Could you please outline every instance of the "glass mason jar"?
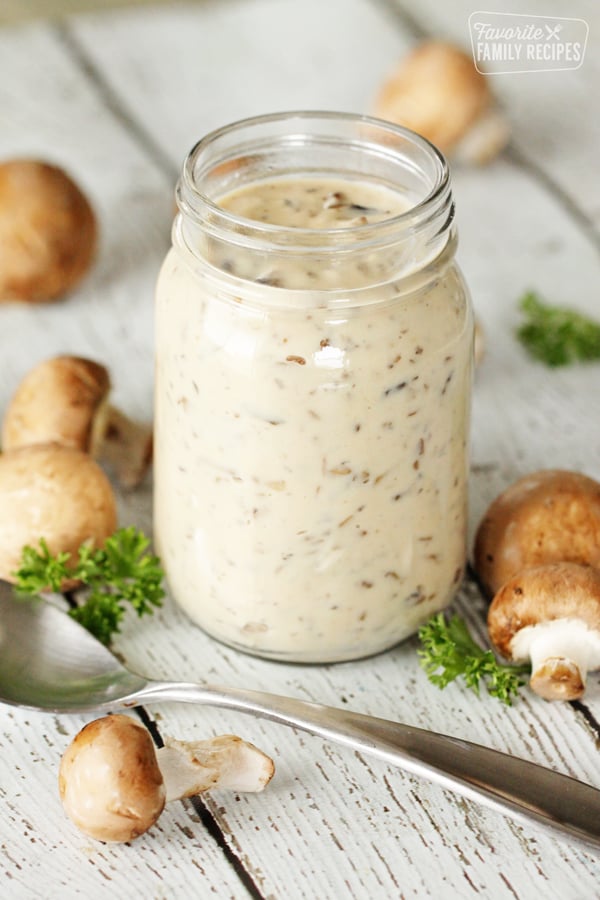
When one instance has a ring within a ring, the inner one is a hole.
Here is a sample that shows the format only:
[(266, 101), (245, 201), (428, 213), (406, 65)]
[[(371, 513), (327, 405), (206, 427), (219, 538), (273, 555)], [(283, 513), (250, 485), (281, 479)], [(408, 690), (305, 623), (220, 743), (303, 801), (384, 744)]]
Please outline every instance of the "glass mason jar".
[[(265, 657), (297, 662), (331, 662), (367, 656), (393, 646), (452, 600), (463, 573), (466, 537), (467, 460), (473, 335), (471, 309), (463, 279), (455, 264), (454, 210), (447, 165), (437, 149), (414, 133), (374, 119), (335, 113), (286, 113), (243, 121), (210, 134), (197, 144), (185, 162), (178, 186), (179, 213), (173, 228), (173, 244), (158, 279), (156, 331), (155, 534), (172, 596), (198, 625), (225, 644)], [(302, 211), (309, 194), (318, 195), (323, 210), (345, 205), (343, 220), (313, 228), (314, 208), (302, 226), (270, 221), (269, 200), (258, 217), (239, 214), (227, 197), (267, 198), (274, 185), (280, 208)], [(394, 201), (373, 221), (369, 204), (349, 201), (370, 191)]]

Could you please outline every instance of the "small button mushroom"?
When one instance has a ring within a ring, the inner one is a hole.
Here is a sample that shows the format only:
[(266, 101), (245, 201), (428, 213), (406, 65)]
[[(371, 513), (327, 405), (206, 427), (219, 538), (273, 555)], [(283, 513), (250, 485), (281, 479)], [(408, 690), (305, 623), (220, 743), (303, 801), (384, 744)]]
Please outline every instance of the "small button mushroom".
[(274, 761), (253, 745), (234, 735), (226, 735), (203, 741), (192, 742), (170, 741), (163, 748), (155, 749), (148, 731), (127, 715), (110, 715), (91, 722), (80, 731), (62, 757), (59, 774), (59, 792), (66, 813), (78, 828), (91, 837), (102, 841), (121, 842), (130, 841), (147, 831), (158, 819), (166, 803), (211, 789), (225, 789), (248, 792), (259, 792), (266, 786), (274, 774)]
[(485, 163), (498, 154), (508, 141), (509, 133), (508, 125), (491, 92), (488, 79), (476, 69), (472, 58), (457, 47), (441, 41), (429, 41), (421, 44), (398, 65), (383, 84), (375, 100), (374, 111), (378, 117), (408, 127), (427, 138), (443, 152), (468, 162)]
[(530, 685), (537, 694), (548, 700), (572, 700), (581, 697), (584, 692), (587, 672), (600, 668), (600, 572), (594, 568), (573, 563), (557, 563), (526, 569), (509, 580), (495, 595), (488, 613), (488, 628), (491, 641), (504, 656), (516, 662), (531, 662), (532, 671)]
[(95, 255), (97, 240), (96, 218), (90, 203), (76, 184), (61, 168), (40, 161), (27, 159), (12, 159), (0, 164), (0, 301), (46, 302), (57, 299), (73, 288), (87, 272)]
[(96, 459), (113, 469), (118, 480), (124, 487), (133, 488), (141, 481), (149, 466), (152, 455), (152, 432), (150, 427), (130, 420), (119, 410), (109, 404), (110, 381), (109, 372), (103, 365), (85, 358), (63, 355), (43, 361), (28, 372), (16, 389), (4, 416), (1, 441), (5, 450), (41, 443), (54, 442), (90, 453)]
[(39, 538), (44, 538), (51, 553), (69, 552), (75, 562), (80, 544), (87, 542), (99, 547), (116, 528), (117, 518), (115, 498), (111, 485), (103, 471), (88, 455), (78, 450), (54, 444), (42, 444), (8, 451), (0, 455), (0, 578), (14, 582), (14, 572), (20, 565), (22, 550), (25, 545), (38, 547)]
[(541, 470), (520, 479), (498, 496), (489, 507), (477, 530), (474, 549), (474, 566), (486, 591), (492, 597), (507, 580), (526, 567), (565, 561), (600, 567), (600, 483), (579, 473), (562, 470)]

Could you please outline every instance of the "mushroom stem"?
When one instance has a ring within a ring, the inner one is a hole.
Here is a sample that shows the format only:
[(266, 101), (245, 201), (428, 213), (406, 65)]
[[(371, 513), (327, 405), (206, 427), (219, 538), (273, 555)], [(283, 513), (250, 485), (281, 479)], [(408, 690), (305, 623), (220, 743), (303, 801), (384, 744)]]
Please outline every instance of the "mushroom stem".
[(510, 135), (510, 127), (505, 115), (499, 106), (494, 105), (482, 113), (456, 145), (454, 151), (455, 158), (462, 162), (470, 162), (479, 165), (484, 165), (498, 155), (508, 142)]
[(515, 634), (511, 645), (512, 655), (515, 660), (531, 659), (532, 673), (529, 686), (539, 695), (550, 700), (567, 700), (576, 699), (583, 696), (588, 669), (597, 667), (600, 663), (600, 637), (581, 620), (564, 618), (525, 627)]
[(117, 408), (105, 402), (98, 411), (94, 420), (90, 451), (92, 456), (112, 468), (120, 484), (126, 488), (135, 488), (144, 476), (151, 462), (153, 449), (152, 429), (148, 425), (131, 420)]
[(210, 789), (224, 789), (246, 792), (257, 792), (262, 790), (274, 775), (274, 762), (255, 746), (234, 735), (223, 735), (211, 739), (194, 742), (168, 740), (165, 747), (156, 750), (156, 758), (163, 777), (166, 790), (166, 802), (191, 796)]
[(564, 658), (548, 658), (533, 671), (530, 680), (530, 685), (533, 691), (546, 700), (572, 700), (579, 699), (585, 692), (585, 673), (582, 674), (578, 666), (571, 660)]

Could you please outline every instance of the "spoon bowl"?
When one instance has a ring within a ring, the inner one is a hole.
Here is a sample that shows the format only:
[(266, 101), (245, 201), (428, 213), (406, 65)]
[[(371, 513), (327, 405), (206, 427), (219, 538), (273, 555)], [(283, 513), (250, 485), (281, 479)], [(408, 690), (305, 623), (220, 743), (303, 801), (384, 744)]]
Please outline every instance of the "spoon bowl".
[(68, 713), (110, 709), (121, 704), (123, 698), (144, 688), (148, 683), (146, 679), (126, 669), (110, 651), (72, 618), (51, 603), (38, 598), (16, 596), (7, 582), (0, 582), (0, 701), (21, 707), (57, 713)]
[(102, 712), (154, 702), (177, 701), (227, 708), (298, 729), (378, 758), (445, 787), (522, 822), (532, 822), (549, 826), (559, 833), (598, 848), (600, 844), (600, 790), (575, 779), (533, 763), (461, 739), (346, 710), (264, 692), (202, 684), (155, 681), (129, 671), (115, 656), (72, 618), (52, 604), (38, 598), (18, 597), (10, 584), (0, 581), (0, 701), (15, 706), (53, 713)]

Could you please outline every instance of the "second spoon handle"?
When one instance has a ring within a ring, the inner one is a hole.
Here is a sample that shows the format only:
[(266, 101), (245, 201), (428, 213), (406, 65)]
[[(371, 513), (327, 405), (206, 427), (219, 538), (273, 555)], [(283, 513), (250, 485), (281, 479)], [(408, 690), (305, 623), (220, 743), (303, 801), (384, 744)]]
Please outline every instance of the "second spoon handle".
[(460, 739), (398, 723), (302, 700), (255, 691), (179, 683), (149, 682), (147, 687), (136, 693), (127, 704), (166, 700), (194, 703), (232, 709), (299, 729), (374, 756), (492, 808), (519, 821), (533, 821), (551, 826), (569, 837), (600, 847), (600, 790), (575, 779), (531, 762)]

